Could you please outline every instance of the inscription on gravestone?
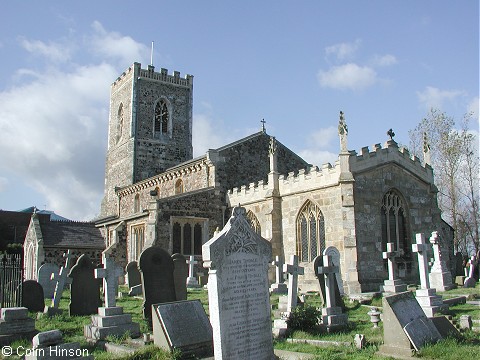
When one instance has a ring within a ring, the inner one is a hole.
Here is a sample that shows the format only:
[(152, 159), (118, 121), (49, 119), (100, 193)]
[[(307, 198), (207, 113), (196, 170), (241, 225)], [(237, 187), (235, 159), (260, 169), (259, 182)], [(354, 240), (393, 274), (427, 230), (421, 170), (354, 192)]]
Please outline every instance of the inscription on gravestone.
[(224, 229), (202, 247), (204, 266), (209, 269), (209, 276), (208, 289), (210, 318), (213, 330), (215, 359), (248, 359), (257, 360), (273, 358), (273, 349), (270, 310), (268, 275), (268, 269), (272, 253), (271, 244), (253, 231), (246, 217), (246, 212), (244, 208), (236, 207)]

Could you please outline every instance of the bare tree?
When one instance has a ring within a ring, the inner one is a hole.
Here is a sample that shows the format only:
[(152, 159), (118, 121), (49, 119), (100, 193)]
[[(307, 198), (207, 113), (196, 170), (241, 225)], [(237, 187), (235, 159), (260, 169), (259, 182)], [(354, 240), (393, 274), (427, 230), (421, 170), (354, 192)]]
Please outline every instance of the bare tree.
[[(467, 254), (474, 249), (478, 250), (479, 217), (478, 202), (478, 149), (474, 146), (476, 137), (469, 133), (468, 126), (472, 114), (465, 115), (460, 129), (455, 128), (455, 119), (436, 109), (431, 109), (425, 118), (419, 123), (415, 129), (409, 131), (411, 152), (421, 158), (424, 157), (434, 169), (435, 183), (439, 190), (438, 197), (438, 202), (444, 218), (454, 228), (454, 246), (456, 251), (461, 251)], [(429, 156), (424, 156), (428, 152)]]

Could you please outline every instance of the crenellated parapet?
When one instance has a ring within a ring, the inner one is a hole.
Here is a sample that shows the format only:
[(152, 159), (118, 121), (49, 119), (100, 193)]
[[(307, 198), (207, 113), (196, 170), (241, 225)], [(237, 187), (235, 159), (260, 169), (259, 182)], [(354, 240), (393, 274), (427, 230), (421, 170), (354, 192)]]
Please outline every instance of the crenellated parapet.
[(390, 163), (394, 163), (407, 170), (428, 183), (433, 183), (433, 169), (429, 164), (423, 165), (421, 160), (418, 157), (411, 155), (407, 148), (401, 147), (393, 140), (390, 140), (385, 143), (383, 147), (379, 144), (373, 145), (373, 149), (371, 150), (367, 147), (363, 147), (358, 155), (355, 151), (352, 151), (349, 160), (350, 170), (353, 174), (363, 172), (375, 167), (384, 166)]
[(135, 76), (142, 79), (148, 79), (162, 82), (189, 88), (193, 87), (193, 75), (186, 74), (183, 78), (180, 76), (180, 72), (174, 71), (172, 75), (168, 75), (168, 70), (162, 67), (159, 73), (154, 71), (154, 66), (150, 65), (149, 64), (148, 69), (142, 69), (140, 63), (136, 62), (126, 70), (113, 82), (112, 87), (116, 87), (122, 85), (122, 83), (129, 80), (131, 76)]
[[(328, 187), (338, 185), (341, 172), (338, 160), (333, 167), (329, 162), (325, 164), (320, 168), (316, 166), (305, 169), (301, 169), (297, 172), (291, 172), (286, 175), (279, 175), (279, 195), (284, 196), (299, 192), (314, 190)], [(238, 187), (228, 191), (227, 198), (231, 205), (238, 204), (247, 204), (252, 202), (261, 201), (271, 194), (271, 185), (262, 181), (261, 181)]]

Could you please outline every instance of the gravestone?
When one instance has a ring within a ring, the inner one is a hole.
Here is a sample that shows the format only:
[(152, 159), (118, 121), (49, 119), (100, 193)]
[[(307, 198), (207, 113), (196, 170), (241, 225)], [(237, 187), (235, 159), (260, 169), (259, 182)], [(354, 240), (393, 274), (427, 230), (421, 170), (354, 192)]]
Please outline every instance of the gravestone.
[(337, 286), (336, 274), (338, 271), (338, 266), (332, 264), (331, 256), (327, 255), (323, 255), (323, 266), (319, 266), (317, 273), (324, 276), (325, 286), (325, 306), (322, 310), (322, 322), (323, 324), (329, 332), (343, 328), (348, 324), (348, 320), (347, 315), (342, 313), (342, 308), (336, 305), (336, 296), (335, 289)]
[(412, 252), (417, 252), (421, 288), (416, 290), (416, 299), (425, 313), (426, 316), (432, 317), (437, 313), (442, 311), (447, 307), (443, 305), (442, 298), (436, 295), (436, 289), (430, 288), (428, 272), (428, 265), (427, 250), (429, 246), (425, 242), (425, 238), (423, 234), (419, 233), (416, 236), (416, 243), (412, 245)]
[(62, 295), (64, 289), (66, 285), (71, 283), (71, 278), (68, 277), (70, 267), (71, 259), (71, 253), (69, 249), (68, 251), (62, 255), (65, 259), (65, 265), (60, 268), (59, 272), (52, 275), (51, 279), (56, 282), (55, 289), (52, 301), (50, 306), (46, 306), (43, 313), (47, 316), (54, 315), (62, 312), (62, 310), (58, 308)]
[(338, 272), (336, 274), (336, 280), (337, 284), (336, 287), (339, 291), (341, 295), (344, 295), (344, 290), (342, 278), (341, 274), (340, 261), (340, 253), (339, 251), (336, 247), (330, 246), (324, 250), (323, 255), (327, 255), (331, 256), (332, 265), (337, 267), (338, 268)]
[(475, 278), (475, 274), (478, 270), (476, 269), (477, 263), (476, 258), (475, 256), (471, 256), (469, 263), (468, 272), (468, 276), (465, 280), (464, 284), (464, 288), (475, 288), (477, 280)]
[(103, 267), (94, 269), (94, 275), (96, 279), (103, 279), (103, 287), (105, 302), (105, 307), (115, 307), (116, 303), (116, 296), (118, 292), (118, 278), (124, 275), (123, 269), (115, 263), (113, 259), (107, 255), (103, 254)]
[(454, 259), (455, 265), (455, 276), (464, 276), (464, 261), (463, 256), (461, 252), (457, 252), (455, 255), (455, 261)]
[(144, 302), (143, 300), (143, 313), (144, 317), (152, 328), (152, 304), (176, 301), (176, 296), (173, 272), (174, 268), (173, 260), (167, 251), (157, 246), (152, 246), (142, 251), (139, 260), (139, 268), (141, 273)]
[(270, 264), (275, 266), (275, 281), (270, 287), (270, 292), (273, 293), (284, 294), (288, 292), (288, 290), (287, 286), (284, 281), (283, 271), (283, 267), (284, 263), (283, 258), (280, 256), (276, 256), (274, 261)]
[(269, 294), (268, 269), (272, 254), (272, 248), (269, 242), (253, 231), (246, 216), (246, 210), (241, 207), (235, 207), (230, 218), (224, 228), (206, 243), (202, 247), (204, 266), (209, 269), (208, 291), (210, 320), (212, 325), (213, 333), (215, 359), (241, 360), (250, 359), (255, 360), (274, 359), (271, 323), (270, 318), (271, 314)]
[(183, 300), (187, 300), (187, 279), (189, 270), (188, 267), (185, 256), (176, 252), (172, 257), (174, 266), (174, 270), (173, 277), (174, 275), (175, 293), (177, 301)]
[(402, 293), (386, 296), (382, 299), (383, 311), (384, 344), (380, 346), (379, 353), (383, 355), (392, 356), (400, 356), (409, 357), (413, 355), (413, 350), (419, 350), (428, 343), (434, 343), (443, 339), (431, 320), (427, 318), (424, 312), (410, 291)]
[(44, 294), (42, 286), (36, 281), (32, 280), (27, 280), (22, 283), (22, 306), (27, 308), (30, 311), (35, 312), (39, 312), (43, 311), (45, 307), (45, 303), (43, 294)]
[(72, 280), (71, 288), (70, 315), (89, 315), (97, 313), (97, 309), (101, 304), (99, 283), (94, 276), (94, 270), (95, 268), (88, 255), (82, 254), (78, 259), (76, 264), (73, 266), (68, 275)]
[(132, 261), (127, 264), (126, 269), (125, 268), (126, 274), (127, 284), (130, 289), (135, 286), (140, 285), (141, 285), (141, 277), (140, 272), (138, 268), (138, 264), (136, 261)]
[(198, 300), (192, 300), (188, 301), (179, 301), (170, 303), (154, 304), (152, 306), (154, 312), (153, 317), (153, 332), (154, 344), (159, 347), (168, 351), (180, 350), (183, 356), (188, 357), (202, 358), (213, 355), (213, 340), (212, 327), (200, 301)]
[(434, 257), (434, 262), (430, 270), (429, 278), (430, 282), (430, 286), (438, 291), (446, 291), (455, 287), (452, 281), (452, 276), (443, 258), (439, 243), (440, 241), (438, 233), (439, 232), (433, 231), (429, 240), (432, 245), (433, 249)]
[(35, 328), (35, 320), (28, 316), (28, 309), (25, 307), (16, 307), (12, 308), (0, 308), (0, 347), (7, 346), (11, 344), (14, 341), (22, 339), (26, 339), (31, 340), (38, 332)]
[(200, 286), (195, 276), (195, 265), (199, 262), (195, 260), (195, 256), (191, 255), (187, 261), (188, 266), (188, 270), (187, 287), (191, 288), (195, 288)]
[(34, 336), (32, 340), (32, 349), (25, 352), (24, 360), (31, 360), (78, 359), (86, 360), (87, 359), (93, 359), (93, 355), (88, 355), (88, 349), (80, 349), (80, 344), (76, 342), (67, 343), (63, 343), (63, 336), (60, 330), (51, 330), (49, 331), (41, 332)]
[(44, 298), (53, 299), (54, 294), (57, 281), (55, 279), (55, 275), (59, 273), (59, 268), (56, 264), (46, 263), (42, 265), (38, 268), (37, 278), (43, 289), (44, 294)]
[[(323, 266), (323, 255), (319, 255), (313, 260), (314, 272), (319, 282), (319, 293), (321, 297), (321, 303), (322, 307), (325, 306), (326, 301), (325, 294), (325, 282), (324, 275), (318, 273), (318, 269)], [(334, 292), (335, 290), (335, 305), (333, 306), (341, 307), (344, 312), (346, 307), (342, 296), (338, 287), (338, 282), (336, 282)]]
[(295, 309), (297, 305), (298, 291), (298, 275), (304, 275), (304, 267), (299, 266), (298, 259), (298, 255), (291, 255), (290, 264), (287, 263), (283, 265), (283, 271), (288, 274), (288, 292), (287, 297), (288, 301), (287, 306), (287, 313), (291, 313), (293, 309)]
[(383, 291), (388, 294), (389, 293), (397, 293), (401, 292), (406, 291), (407, 285), (402, 282), (397, 276), (397, 269), (395, 257), (399, 256), (399, 252), (394, 250), (394, 243), (387, 243), (386, 251), (382, 253), (384, 259), (387, 259), (388, 271), (388, 279), (384, 280)]

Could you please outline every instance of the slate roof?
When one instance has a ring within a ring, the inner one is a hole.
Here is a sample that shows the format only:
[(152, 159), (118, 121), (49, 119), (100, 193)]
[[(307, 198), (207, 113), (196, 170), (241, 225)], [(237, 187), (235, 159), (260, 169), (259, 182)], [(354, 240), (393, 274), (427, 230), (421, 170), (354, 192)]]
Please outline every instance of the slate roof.
[(48, 221), (50, 222), (41, 223), (41, 229), (45, 248), (46, 247), (54, 246), (52, 247), (73, 248), (84, 248), (105, 249), (105, 244), (104, 239), (99, 229), (95, 227), (95, 223), (87, 222), (59, 221)]

